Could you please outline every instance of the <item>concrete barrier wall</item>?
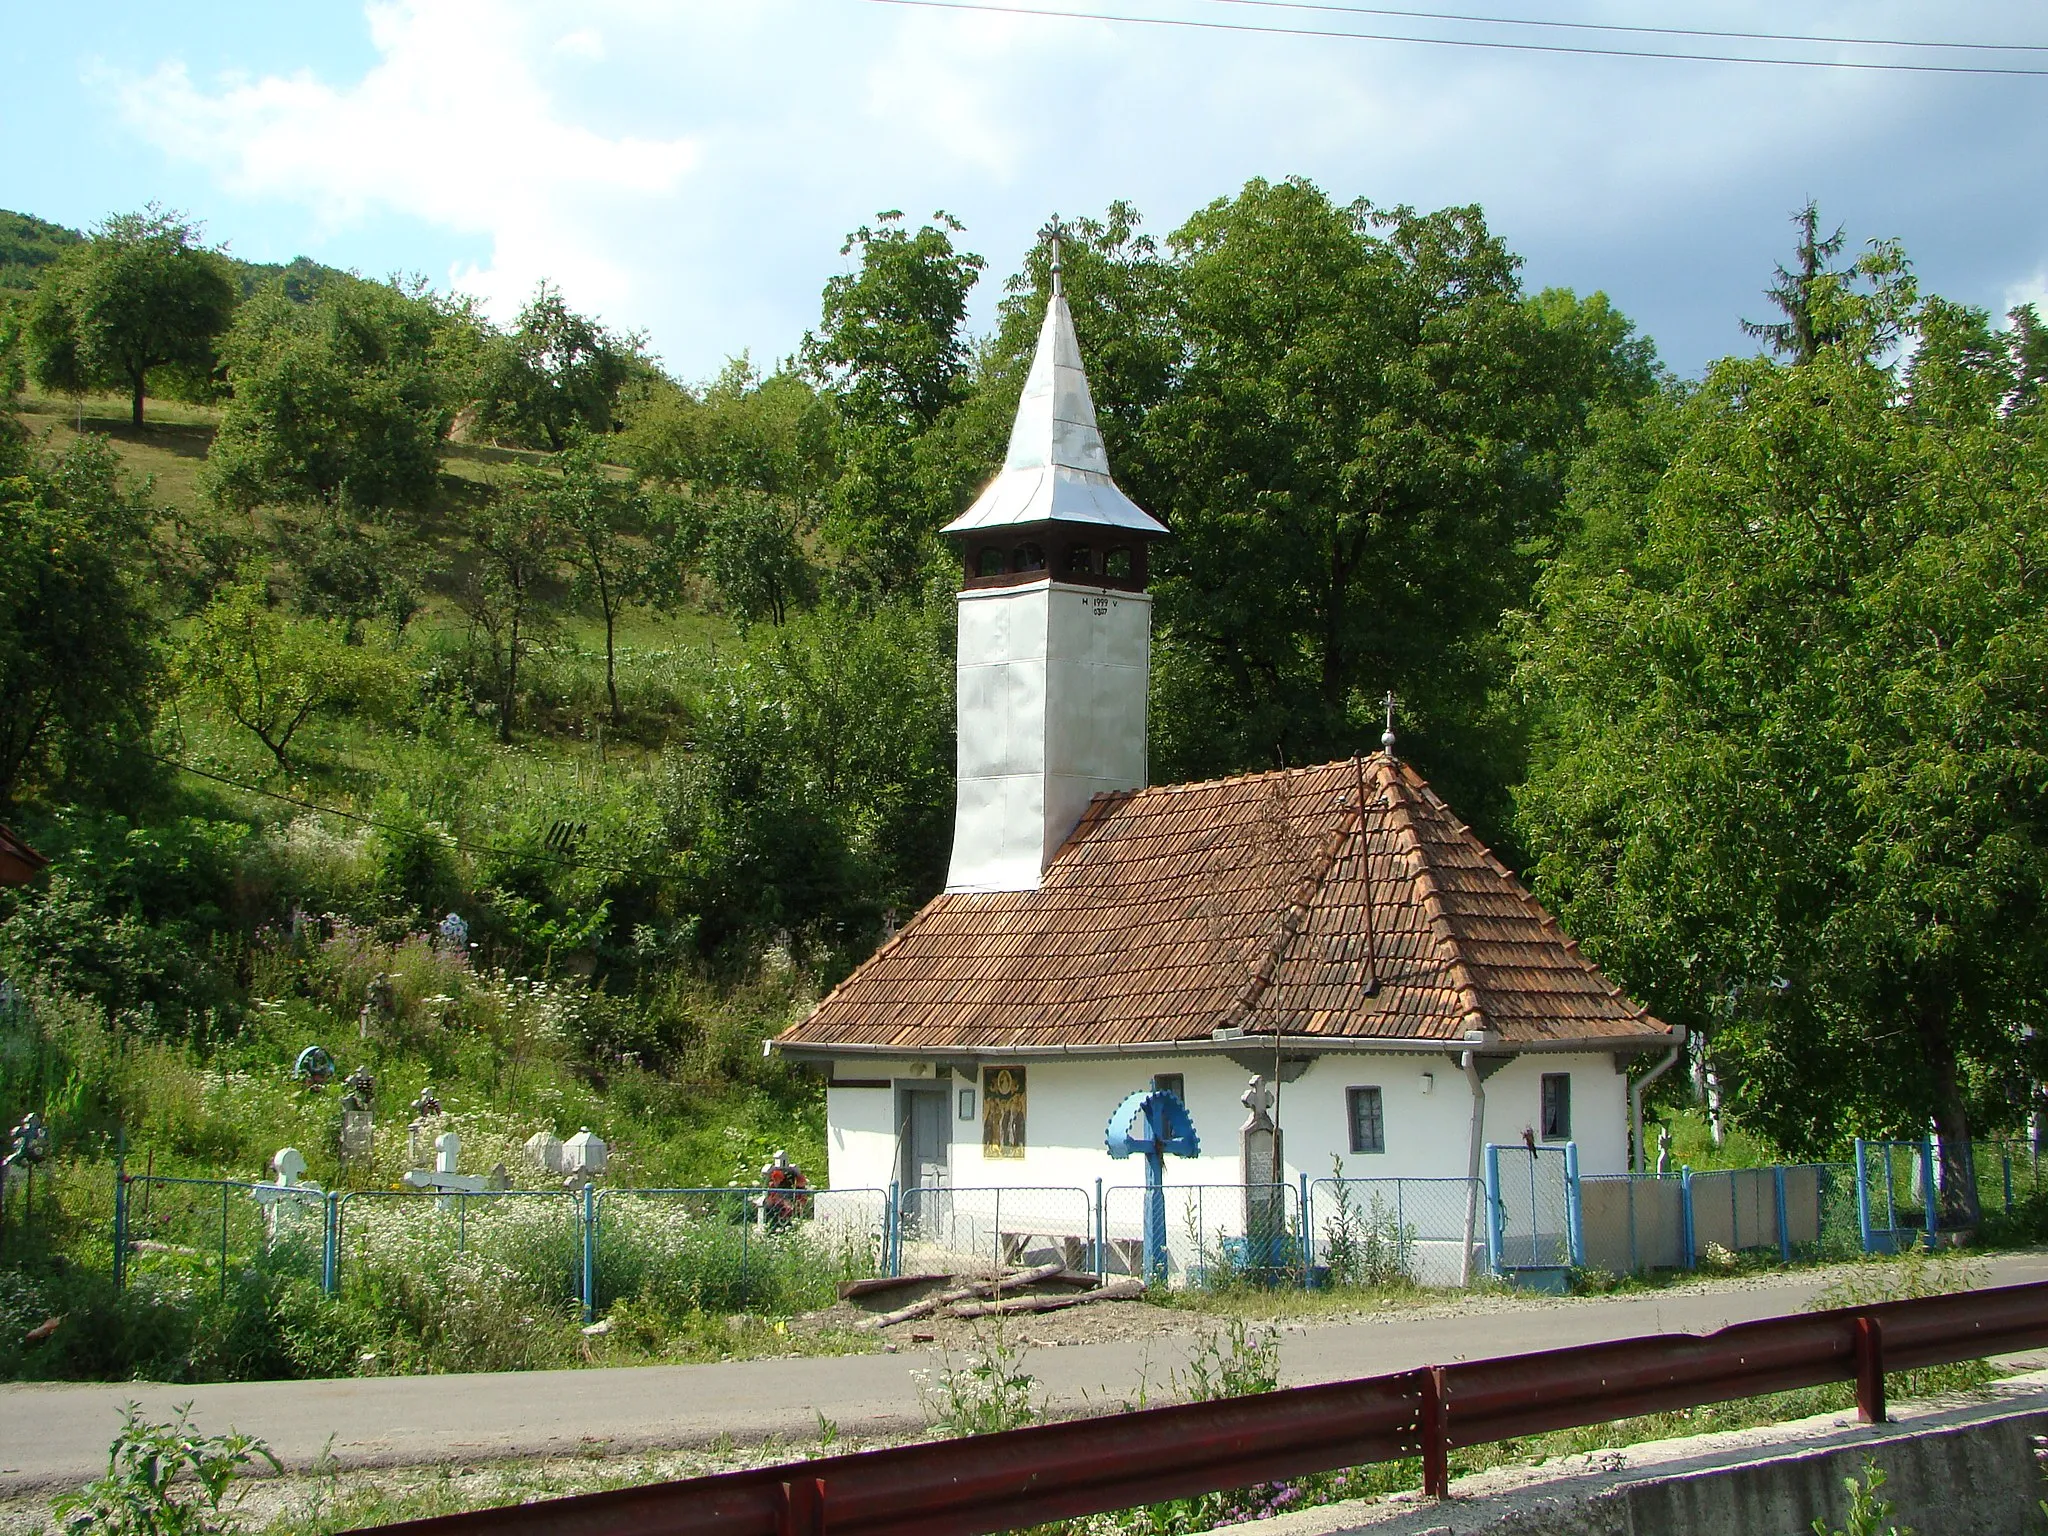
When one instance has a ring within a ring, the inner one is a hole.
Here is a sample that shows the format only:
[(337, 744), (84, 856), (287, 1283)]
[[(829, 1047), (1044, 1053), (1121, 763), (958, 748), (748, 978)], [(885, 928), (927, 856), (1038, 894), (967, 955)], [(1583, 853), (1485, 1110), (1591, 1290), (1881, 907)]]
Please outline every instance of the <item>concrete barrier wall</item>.
[(2041, 1509), (2044, 1481), (2033, 1459), (2032, 1437), (2048, 1431), (2048, 1382), (2038, 1375), (2000, 1385), (2000, 1401), (1948, 1408), (1910, 1407), (1903, 1423), (1861, 1427), (1844, 1415), (1557, 1459), (1538, 1468), (1504, 1468), (1455, 1480), (1449, 1501), (1417, 1500), (1413, 1495), (1303, 1511), (1259, 1524), (1263, 1536), (1576, 1536), (1787, 1536), (1846, 1527), (1849, 1503), (1843, 1482), (1874, 1464), (1887, 1475), (1881, 1495), (1895, 1506), (1878, 1529), (1910, 1530), (1919, 1536), (2040, 1536), (2048, 1527)]

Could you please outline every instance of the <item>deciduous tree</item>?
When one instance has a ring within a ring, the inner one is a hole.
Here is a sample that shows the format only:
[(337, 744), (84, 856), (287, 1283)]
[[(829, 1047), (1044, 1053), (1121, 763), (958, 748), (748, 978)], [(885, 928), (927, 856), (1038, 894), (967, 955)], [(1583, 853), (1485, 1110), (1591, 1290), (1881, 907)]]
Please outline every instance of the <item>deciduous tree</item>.
[(309, 303), (294, 301), (279, 286), (245, 303), (222, 347), (232, 393), (204, 473), (204, 483), (217, 502), (242, 510), (274, 504), (338, 510), (352, 516), (424, 507), (436, 488), (439, 449), (451, 422), (452, 389), (441, 362), (451, 333), (467, 322), (422, 292), (347, 277), (323, 283)]
[[(2048, 434), (2021, 400), (2025, 336), (1991, 331), (1982, 313), (1918, 300), (1896, 252), (1879, 247), (1860, 290), (1837, 284), (1805, 358), (1726, 360), (1643, 418), (1609, 417), (1573, 491), (1584, 531), (1545, 575), (1516, 649), (1543, 724), (1536, 766), (1518, 801), (1538, 888), (1570, 930), (1657, 1012), (1707, 1033), (1741, 1115), (1799, 1154), (1833, 1151), (1846, 1133), (1917, 1134), (1931, 1118), (1942, 1134), (1942, 1191), (1953, 1222), (1975, 1221), (1971, 1132), (2014, 1117), (2048, 976), (2048, 703)], [(1910, 369), (1888, 366), (1902, 317), (1916, 343)]]
[(493, 495), (472, 513), (468, 531), (475, 562), (458, 591), (456, 600), (486, 644), (497, 686), (497, 736), (501, 743), (511, 743), (516, 719), (520, 667), (537, 634), (548, 629), (555, 619), (549, 591), (559, 571), (562, 534), (552, 494), (529, 483)]
[(0, 805), (43, 790), (91, 797), (125, 780), (152, 727), (162, 671), (157, 643), (158, 625), (140, 569), (150, 513), (147, 499), (122, 483), (118, 461), (106, 443), (86, 438), (58, 459), (44, 458), (18, 437), (0, 433)]
[(290, 618), (271, 604), (264, 581), (250, 577), (225, 587), (197, 616), (177, 662), (180, 680), (257, 738), (274, 757), (280, 770), (290, 772), (292, 739), (313, 715), (354, 698), (360, 683), (360, 653), (347, 646), (339, 630), (321, 621)]
[(824, 291), (820, 328), (803, 342), (803, 363), (837, 398), (842, 428), (842, 473), (833, 488), (827, 533), (847, 553), (857, 580), (875, 591), (912, 591), (923, 578), (932, 536), (954, 512), (958, 493), (953, 458), (940, 442), (926, 443), (940, 423), (969, 396), (972, 360), (964, 330), (967, 299), (985, 264), (980, 256), (957, 249), (953, 238), (964, 228), (943, 211), (913, 234), (903, 226), (901, 212), (889, 211), (850, 234), (841, 254), (858, 254), (858, 270), (831, 278)]
[(1497, 705), (1506, 666), (1495, 636), (1499, 614), (1524, 599), (1563, 492), (1563, 472), (1593, 400), (1646, 389), (1650, 361), (1603, 300), (1524, 299), (1514, 258), (1473, 207), (1425, 213), (1334, 202), (1310, 183), (1257, 181), (1196, 215), (1172, 237), (1176, 361), (1161, 400), (1144, 416), (1141, 491), (1174, 530), (1158, 557), (1157, 755), (1166, 774), (1190, 776), (1326, 758), (1374, 744), (1382, 730), (1379, 699), (1390, 687), (1409, 700), (1403, 739), (1466, 814), (1498, 836), (1518, 764), (1514, 729)]
[(514, 330), (484, 351), (475, 413), (478, 432), (495, 441), (558, 451), (576, 431), (607, 433), (615, 429), (620, 392), (634, 376), (651, 371), (642, 354), (641, 337), (613, 333), (596, 320), (571, 310), (558, 289), (544, 281), (519, 317)]
[(200, 230), (182, 216), (152, 205), (140, 213), (114, 216), (96, 227), (89, 243), (66, 249), (41, 275), (28, 327), (32, 374), (41, 386), (73, 393), (96, 387), (124, 388), (130, 395), (133, 425), (142, 428), (146, 387), (152, 371), (168, 367), (203, 378), (214, 369), (214, 341), (228, 325), (239, 294), (223, 259), (200, 243)]

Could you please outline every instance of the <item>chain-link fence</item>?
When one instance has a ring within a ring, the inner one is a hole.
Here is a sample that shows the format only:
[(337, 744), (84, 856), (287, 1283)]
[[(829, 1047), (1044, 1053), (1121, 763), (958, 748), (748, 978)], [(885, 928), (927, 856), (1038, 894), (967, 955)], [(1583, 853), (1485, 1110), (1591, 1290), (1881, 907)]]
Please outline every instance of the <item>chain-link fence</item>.
[[(1301, 1281), (1305, 1273), (1299, 1188), (1291, 1184), (1167, 1185), (1162, 1192), (1164, 1208), (1164, 1271), (1166, 1284), (1220, 1287), (1243, 1282)], [(1113, 1186), (1102, 1191), (1103, 1272), (1114, 1275), (1146, 1276), (1145, 1240), (1148, 1190), (1144, 1185)]]
[(1973, 1163), (1980, 1210), (1987, 1216), (2009, 1217), (2038, 1202), (2043, 1193), (2041, 1149), (2023, 1140), (1990, 1139), (1973, 1142)]
[(884, 1189), (719, 1188), (603, 1190), (590, 1202), (594, 1225), (586, 1309), (596, 1312), (630, 1296), (666, 1307), (715, 1312), (792, 1312), (830, 1305), (840, 1282), (879, 1274), (888, 1257), (889, 1195)]
[(1463, 1178), (1404, 1178), (1358, 1179), (1326, 1178), (1310, 1185), (1310, 1257), (1313, 1267), (1332, 1284), (1374, 1287), (1405, 1284), (1439, 1287), (1464, 1285), (1484, 1270), (1486, 1205), (1482, 1182)]
[(129, 1174), (117, 1195), (114, 1241), (116, 1281), (176, 1295), (196, 1295), (208, 1290), (225, 1297), (233, 1275), (259, 1267), (319, 1280), (327, 1248), (328, 1199), (321, 1190), (287, 1190), (251, 1182)]
[[(782, 1312), (829, 1304), (836, 1283), (879, 1273), (954, 1272), (1043, 1264), (1185, 1285), (1268, 1283), (1460, 1286), (1487, 1269), (1506, 1277), (1585, 1266), (1622, 1274), (1690, 1267), (1717, 1250), (1812, 1258), (1889, 1251), (1925, 1235), (1927, 1182), (1940, 1176), (1928, 1143), (1859, 1143), (1856, 1162), (1644, 1175), (1579, 1175), (1573, 1147), (1488, 1146), (1484, 1184), (1461, 1178), (1325, 1179), (1297, 1184), (1167, 1185), (1156, 1262), (1148, 1254), (1145, 1186), (816, 1189), (739, 1188), (326, 1193), (272, 1184), (127, 1174), (115, 1184), (115, 1277), (188, 1293), (227, 1290), (237, 1274), (258, 1267), (314, 1279), (329, 1293), (427, 1313), (439, 1291), (493, 1295), (511, 1317), (539, 1306), (580, 1305), (586, 1317), (624, 1298), (706, 1312)], [(1973, 1149), (1981, 1205), (1994, 1218), (2021, 1213), (2044, 1193), (2039, 1157), (2021, 1143), (1981, 1142)]]
[(578, 1191), (558, 1189), (531, 1191), (490, 1191), (425, 1194), (407, 1191), (351, 1191), (336, 1195), (329, 1291), (336, 1295), (408, 1311), (423, 1311), (432, 1298), (456, 1288), (513, 1305), (556, 1307), (580, 1297), (583, 1289), (583, 1199)]
[(1094, 1268), (1095, 1203), (1089, 1190), (1056, 1186), (960, 1188), (922, 1185), (901, 1192), (897, 1264), (902, 1273), (945, 1272), (1059, 1262), (1079, 1271)]

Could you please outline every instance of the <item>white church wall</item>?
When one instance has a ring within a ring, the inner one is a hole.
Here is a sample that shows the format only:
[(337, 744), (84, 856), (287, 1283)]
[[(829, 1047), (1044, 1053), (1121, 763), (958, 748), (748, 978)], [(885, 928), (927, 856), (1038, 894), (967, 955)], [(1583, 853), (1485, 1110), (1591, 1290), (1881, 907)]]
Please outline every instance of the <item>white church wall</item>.
[[(1103, 1145), (1109, 1114), (1127, 1094), (1149, 1087), (1155, 1074), (1178, 1074), (1203, 1148), (1199, 1159), (1167, 1159), (1169, 1184), (1241, 1183), (1239, 1130), (1246, 1113), (1239, 1101), (1252, 1074), (1221, 1055), (1026, 1059), (1026, 1145), (1022, 1158), (984, 1155), (980, 1081), (961, 1075), (946, 1079), (951, 1133), (950, 1182), (955, 1188), (1093, 1188), (1097, 1178), (1112, 1186), (1143, 1183), (1142, 1162), (1110, 1159)], [(1281, 1087), (1279, 1111), (1288, 1181), (1331, 1177), (1333, 1160), (1354, 1179), (1463, 1177), (1468, 1166), (1471, 1105), (1465, 1077), (1451, 1054), (1344, 1052), (1319, 1056), (1300, 1078)], [(1487, 1079), (1484, 1138), (1519, 1145), (1525, 1128), (1539, 1128), (1542, 1075), (1569, 1073), (1574, 1137), (1585, 1174), (1626, 1172), (1627, 1082), (1606, 1053), (1519, 1056)], [(827, 1099), (830, 1182), (835, 1188), (885, 1187), (898, 1177), (894, 1084), (932, 1083), (929, 1069), (896, 1062), (859, 1066), (862, 1078), (891, 1081), (889, 1088), (830, 1088)], [(1352, 1153), (1346, 1090), (1366, 1085), (1381, 1089), (1385, 1151)], [(961, 1089), (975, 1090), (969, 1118), (959, 1117)]]
[(894, 1087), (872, 1088), (828, 1087), (826, 1099), (828, 1164), (827, 1181), (830, 1187), (841, 1189), (887, 1188), (895, 1176), (896, 1136), (893, 1121)]

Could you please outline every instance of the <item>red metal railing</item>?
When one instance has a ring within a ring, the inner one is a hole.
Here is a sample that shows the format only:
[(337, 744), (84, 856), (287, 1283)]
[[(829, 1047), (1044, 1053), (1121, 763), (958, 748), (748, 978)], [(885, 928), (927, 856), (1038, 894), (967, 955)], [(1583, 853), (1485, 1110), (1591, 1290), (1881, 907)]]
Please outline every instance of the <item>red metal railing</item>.
[(1861, 1416), (1882, 1421), (1884, 1373), (1980, 1358), (2048, 1344), (2048, 1282), (1753, 1321), (1706, 1335), (1661, 1335), (1414, 1370), (1373, 1378), (1123, 1414), (1111, 1424), (1087, 1419), (430, 1519), (381, 1528), (414, 1536), (764, 1536), (970, 1536), (1416, 1455), (1423, 1460), (1425, 1492), (1446, 1493), (1450, 1449), (1844, 1380), (1856, 1382)]

